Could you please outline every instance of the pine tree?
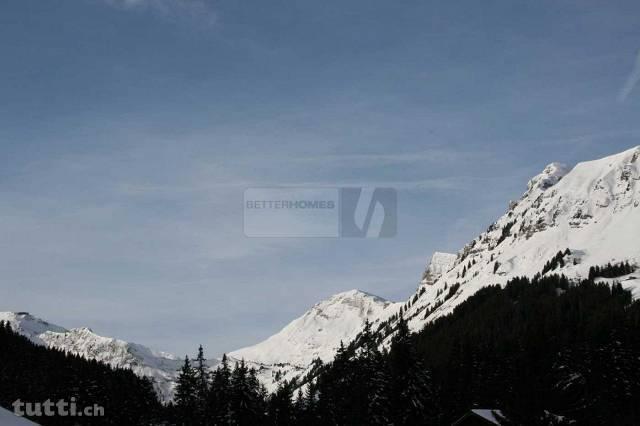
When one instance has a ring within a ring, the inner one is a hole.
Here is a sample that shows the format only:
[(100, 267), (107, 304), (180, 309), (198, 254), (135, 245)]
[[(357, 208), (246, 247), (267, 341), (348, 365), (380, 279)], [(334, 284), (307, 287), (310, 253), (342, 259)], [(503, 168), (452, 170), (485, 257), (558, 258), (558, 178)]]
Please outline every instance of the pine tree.
[(391, 388), (393, 417), (398, 423), (406, 425), (417, 424), (429, 418), (429, 423), (436, 423), (435, 408), (435, 398), (428, 372), (419, 359), (406, 322), (404, 318), (400, 317), (389, 355), (389, 367), (392, 380)]
[(301, 388), (299, 388), (298, 391), (296, 399), (294, 403), (294, 408), (298, 422), (298, 423), (302, 423), (303, 420), (306, 416), (306, 412), (305, 401), (303, 393)]
[(200, 345), (198, 349), (198, 353), (196, 358), (195, 373), (196, 383), (197, 381), (196, 390), (196, 395), (199, 401), (199, 403), (204, 405), (208, 394), (209, 388), (210, 375), (208, 371), (202, 345)]
[(198, 352), (196, 359), (196, 363), (193, 369), (195, 377), (195, 388), (196, 410), (196, 416), (197, 414), (199, 424), (204, 424), (207, 413), (207, 402), (209, 395), (209, 387), (210, 375), (208, 371), (202, 345), (199, 345)]
[(230, 417), (230, 377), (231, 373), (226, 354), (223, 354), (222, 360), (220, 364), (213, 374), (212, 381), (207, 401), (206, 413), (208, 418), (212, 419), (214, 424), (225, 424)]
[(195, 424), (197, 421), (197, 410), (198, 406), (197, 389), (197, 378), (196, 373), (191, 364), (188, 356), (185, 356), (184, 363), (177, 380), (175, 399), (176, 410), (181, 419), (187, 424)]
[(294, 408), (292, 403), (293, 395), (293, 389), (294, 383), (285, 382), (280, 384), (275, 392), (271, 394), (268, 400), (268, 415), (270, 424), (276, 426), (286, 426), (293, 425), (295, 421)]

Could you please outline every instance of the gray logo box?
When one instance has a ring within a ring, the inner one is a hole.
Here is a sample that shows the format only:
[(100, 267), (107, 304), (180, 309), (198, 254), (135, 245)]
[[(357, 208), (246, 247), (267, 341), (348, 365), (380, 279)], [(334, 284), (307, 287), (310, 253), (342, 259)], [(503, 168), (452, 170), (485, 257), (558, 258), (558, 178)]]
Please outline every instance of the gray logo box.
[(340, 237), (369, 238), (390, 238), (395, 236), (397, 232), (397, 192), (391, 188), (341, 188), (340, 193)]
[(244, 193), (244, 234), (249, 237), (300, 237), (351, 238), (391, 238), (397, 234), (397, 192), (392, 188), (359, 187), (329, 188), (299, 187), (266, 187), (264, 188), (247, 188)]

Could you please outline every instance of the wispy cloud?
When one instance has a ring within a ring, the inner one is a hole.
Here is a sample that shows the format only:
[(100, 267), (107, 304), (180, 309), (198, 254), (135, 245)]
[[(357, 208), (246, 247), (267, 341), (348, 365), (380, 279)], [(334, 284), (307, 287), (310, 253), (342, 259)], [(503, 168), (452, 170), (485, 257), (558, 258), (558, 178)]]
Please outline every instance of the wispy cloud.
[(632, 70), (627, 79), (625, 84), (620, 91), (618, 95), (618, 101), (623, 102), (626, 100), (640, 80), (640, 52), (639, 50)]
[(326, 163), (330, 162), (337, 166), (342, 165), (347, 165), (351, 167), (354, 165), (382, 166), (389, 165), (400, 165), (420, 163), (458, 163), (472, 159), (476, 161), (480, 158), (488, 157), (490, 154), (477, 151), (473, 152), (465, 151), (464, 152), (447, 149), (436, 148), (416, 152), (402, 153), (368, 154), (370, 153), (358, 154), (333, 154), (290, 158), (289, 161)]
[(206, 0), (101, 0), (109, 5), (124, 10), (146, 10), (168, 19), (175, 20), (186, 19), (196, 21), (206, 26), (213, 26), (216, 22), (217, 16), (211, 5), (211, 2)]

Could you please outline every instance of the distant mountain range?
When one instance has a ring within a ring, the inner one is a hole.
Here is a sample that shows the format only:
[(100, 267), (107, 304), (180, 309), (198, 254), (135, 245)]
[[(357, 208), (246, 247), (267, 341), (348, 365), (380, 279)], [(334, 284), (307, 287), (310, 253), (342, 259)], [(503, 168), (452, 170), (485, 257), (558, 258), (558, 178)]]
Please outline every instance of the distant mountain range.
[[(372, 322), (374, 330), (394, 323), (401, 309), (411, 329), (417, 331), (433, 320), (447, 314), (482, 287), (495, 284), (504, 285), (509, 279), (519, 276), (533, 277), (537, 273), (562, 274), (575, 280), (588, 277), (591, 266), (622, 262), (639, 265), (640, 257), (640, 146), (599, 160), (581, 163), (573, 168), (554, 162), (529, 181), (527, 189), (519, 200), (510, 203), (507, 212), (456, 254), (435, 253), (427, 266), (415, 293), (406, 302), (394, 303), (364, 292), (353, 290), (338, 294), (313, 306), (310, 310), (261, 343), (228, 353), (231, 360), (243, 359), (258, 370), (258, 377), (269, 390), (275, 390), (279, 381), (299, 376), (309, 369), (314, 360), (331, 361), (341, 341), (347, 344), (361, 332), (365, 321)], [(0, 319), (10, 322), (13, 328), (36, 343), (68, 351), (118, 367), (130, 368), (137, 374), (151, 378), (162, 400), (167, 401), (173, 397), (175, 382), (181, 362), (171, 354), (154, 351), (144, 346), (98, 335), (86, 328), (65, 329), (24, 313), (0, 312)], [(617, 279), (636, 296), (640, 295), (640, 279), (637, 273)], [(212, 358), (208, 363), (213, 369), (220, 361)]]

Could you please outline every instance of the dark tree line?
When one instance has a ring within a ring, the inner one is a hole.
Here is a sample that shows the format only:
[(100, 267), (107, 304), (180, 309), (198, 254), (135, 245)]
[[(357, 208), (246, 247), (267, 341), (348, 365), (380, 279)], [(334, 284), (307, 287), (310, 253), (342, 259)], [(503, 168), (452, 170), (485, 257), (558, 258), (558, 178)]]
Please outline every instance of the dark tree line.
[(602, 267), (599, 266), (591, 267), (589, 271), (589, 279), (593, 280), (598, 277), (607, 278), (615, 278), (633, 273), (635, 269), (627, 262), (619, 262), (621, 263), (613, 264), (609, 263)]
[(96, 361), (91, 361), (84, 358), (34, 344), (26, 338), (13, 331), (8, 323), (0, 322), (0, 406), (13, 412), (13, 402), (19, 399), (24, 402), (43, 402), (48, 399), (55, 402), (61, 399), (71, 403), (73, 397), (78, 408), (96, 405), (104, 408), (104, 417), (54, 417), (40, 416), (32, 418), (35, 422), (45, 425), (144, 425), (157, 424), (162, 416), (162, 408), (148, 379), (137, 377), (131, 370), (114, 369)]
[[(610, 286), (587, 280), (573, 285), (562, 275), (534, 279), (518, 278), (510, 281), (505, 288), (494, 286), (484, 288), (457, 307), (453, 313), (430, 324), (417, 334), (409, 333), (405, 321), (400, 319), (389, 350), (379, 350), (380, 339), (367, 326), (359, 338), (346, 347), (341, 347), (334, 361), (304, 380), (305, 384), (292, 405), (280, 410), (286, 414), (280, 424), (325, 425), (393, 424), (398, 425), (431, 424), (450, 424), (471, 408), (502, 409), (505, 424), (526, 425), (573, 424), (630, 425), (640, 424), (640, 408), (636, 402), (640, 395), (640, 302), (633, 302), (630, 293), (617, 284)], [(290, 384), (284, 384), (279, 393), (294, 392)]]
[(316, 359), (313, 371), (302, 381), (283, 382), (275, 392), (269, 395), (258, 381), (255, 370), (247, 368), (243, 361), (231, 368), (225, 355), (220, 366), (212, 373), (207, 372), (201, 347), (195, 361), (186, 358), (180, 374), (176, 391), (175, 405), (169, 407), (169, 419), (172, 424), (197, 425), (284, 425), (368, 424), (373, 425), (404, 424), (417, 424), (425, 418), (438, 414), (433, 409), (435, 396), (429, 371), (423, 366), (404, 319), (400, 318), (390, 351), (380, 351), (380, 335), (373, 331), (369, 322), (356, 340), (347, 346), (341, 345), (333, 362), (326, 366)]
[(432, 368), (436, 384), (441, 390), (441, 409), (447, 422), (472, 407), (485, 408), (499, 408), (510, 415), (515, 424), (552, 424), (549, 412), (581, 424), (639, 424), (640, 411), (632, 401), (640, 396), (640, 333), (640, 303), (632, 302), (631, 295), (618, 284), (611, 287), (586, 281), (574, 286), (565, 277), (551, 276), (531, 281), (525, 278), (513, 279), (503, 290), (496, 286), (484, 288), (458, 307), (452, 315), (435, 321), (415, 336), (415, 342), (426, 364)]
[(561, 268), (565, 266), (565, 262), (564, 257), (572, 254), (568, 248), (564, 251), (559, 251), (550, 261), (546, 262), (542, 270), (541, 275), (543, 275), (550, 271), (557, 269), (559, 267)]
[(222, 360), (221, 364), (214, 372), (210, 372), (206, 364), (202, 348), (200, 346), (197, 357), (193, 362), (186, 356), (178, 380), (174, 404), (168, 407), (168, 419), (171, 424), (184, 425), (256, 425), (265, 424), (269, 418), (267, 400), (267, 393), (264, 386), (260, 384), (257, 378), (255, 369), (246, 367), (244, 361), (237, 363), (231, 368), (225, 355)]

